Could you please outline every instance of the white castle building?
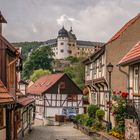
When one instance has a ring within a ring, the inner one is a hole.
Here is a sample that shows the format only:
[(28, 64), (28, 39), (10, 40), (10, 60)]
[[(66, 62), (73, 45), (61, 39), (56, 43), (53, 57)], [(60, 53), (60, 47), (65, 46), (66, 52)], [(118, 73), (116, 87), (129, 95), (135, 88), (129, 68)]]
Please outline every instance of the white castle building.
[(103, 46), (103, 43), (99, 42), (95, 42), (87, 41), (77, 40), (76, 36), (75, 35), (74, 33), (73, 35), (72, 27), (68, 32), (64, 27), (63, 25), (62, 29), (59, 30), (57, 38), (48, 40), (42, 45), (44, 45), (52, 47), (52, 49), (55, 55), (54, 58), (57, 59), (64, 59), (70, 56), (80, 57), (81, 56), (88, 56), (92, 54), (95, 50), (97, 48)]

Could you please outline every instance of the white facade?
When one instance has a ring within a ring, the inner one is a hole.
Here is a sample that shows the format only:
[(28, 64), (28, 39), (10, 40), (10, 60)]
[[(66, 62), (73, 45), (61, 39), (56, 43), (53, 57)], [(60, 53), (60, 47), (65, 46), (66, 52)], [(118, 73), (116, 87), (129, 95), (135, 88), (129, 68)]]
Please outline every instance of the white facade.
[[(36, 107), (36, 118), (39, 119), (43, 119), (45, 117), (53, 117), (57, 114), (58, 115), (62, 114), (62, 111), (63, 107), (73, 107), (77, 109), (79, 114), (82, 114), (83, 112), (83, 103), (82, 99), (83, 95), (76, 95), (77, 97), (77, 99), (72, 101), (69, 101), (68, 98), (68, 94), (52, 94), (46, 93), (45, 96), (39, 96), (34, 96)], [(45, 97), (45, 101), (44, 103), (44, 98)], [(44, 108), (45, 105), (45, 110)]]
[(104, 120), (108, 121), (108, 106), (107, 104), (109, 95), (108, 90), (106, 78), (106, 53), (104, 52), (105, 53), (101, 53), (95, 60), (91, 58), (90, 62), (88, 62), (85, 66), (85, 76), (86, 86), (87, 84), (90, 88), (89, 89), (89, 100), (90, 104), (94, 104), (98, 105), (102, 109), (105, 111), (105, 116)]
[(85, 81), (90, 81), (101, 78), (106, 78), (106, 69), (105, 65), (106, 67), (106, 62), (105, 53), (98, 58), (98, 59), (93, 62), (92, 61), (91, 59), (91, 63), (87, 64), (85, 67)]
[(53, 50), (55, 54), (55, 59), (63, 59), (68, 57), (69, 55), (69, 50), (68, 52), (69, 48), (68, 41), (69, 43), (68, 37), (58, 37), (57, 41), (57, 45), (56, 49)]
[(140, 107), (140, 87), (139, 89), (140, 85), (139, 87), (140, 83), (140, 65), (138, 64), (136, 65), (129, 66), (129, 84), (128, 82), (129, 86), (129, 99), (132, 99), (134, 103), (136, 108), (139, 109)]

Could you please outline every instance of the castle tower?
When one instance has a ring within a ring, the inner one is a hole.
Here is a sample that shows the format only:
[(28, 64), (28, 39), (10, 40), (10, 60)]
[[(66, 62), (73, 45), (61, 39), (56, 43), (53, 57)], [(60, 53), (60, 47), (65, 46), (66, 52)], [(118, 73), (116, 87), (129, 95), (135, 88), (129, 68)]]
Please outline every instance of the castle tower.
[(55, 57), (57, 59), (63, 59), (68, 57), (69, 55), (68, 51), (69, 47), (68, 43), (69, 43), (68, 31), (64, 28), (64, 27), (63, 25), (62, 29), (59, 30), (57, 40), (57, 49), (58, 49), (57, 53)]

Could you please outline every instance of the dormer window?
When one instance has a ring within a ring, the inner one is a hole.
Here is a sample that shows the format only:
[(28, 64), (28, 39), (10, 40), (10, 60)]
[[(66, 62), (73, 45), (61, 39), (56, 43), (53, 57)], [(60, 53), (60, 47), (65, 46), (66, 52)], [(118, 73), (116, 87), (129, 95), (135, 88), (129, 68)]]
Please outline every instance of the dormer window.
[(65, 82), (60, 82), (59, 87), (61, 89), (65, 89)]

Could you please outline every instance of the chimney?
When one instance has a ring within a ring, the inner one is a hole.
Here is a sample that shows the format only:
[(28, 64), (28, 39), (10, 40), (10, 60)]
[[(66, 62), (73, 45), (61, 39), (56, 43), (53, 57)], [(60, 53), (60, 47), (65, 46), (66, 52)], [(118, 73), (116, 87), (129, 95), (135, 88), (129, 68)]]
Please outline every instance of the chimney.
[(2, 23), (7, 23), (7, 22), (1, 13), (1, 10), (0, 12), (0, 35), (2, 35)]

